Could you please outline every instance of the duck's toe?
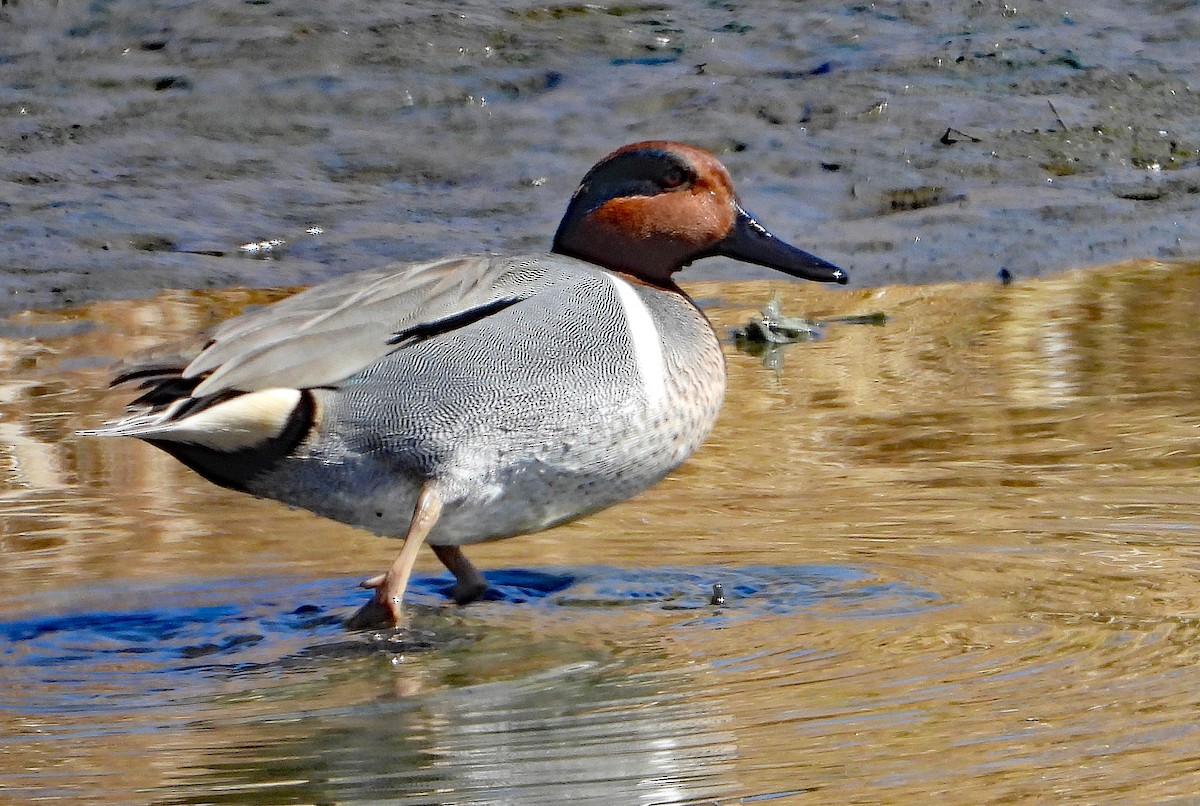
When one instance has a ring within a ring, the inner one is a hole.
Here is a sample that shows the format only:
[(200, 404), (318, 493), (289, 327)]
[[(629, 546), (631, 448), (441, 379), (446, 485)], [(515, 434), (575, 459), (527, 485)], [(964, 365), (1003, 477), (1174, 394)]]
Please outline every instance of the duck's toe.
[(386, 574), (378, 574), (359, 583), (359, 587), (366, 589), (376, 589), (382, 586), (386, 578)]
[(389, 597), (382, 597), (376, 593), (357, 611), (345, 621), (345, 626), (351, 630), (389, 629), (401, 626), (405, 622), (398, 601)]

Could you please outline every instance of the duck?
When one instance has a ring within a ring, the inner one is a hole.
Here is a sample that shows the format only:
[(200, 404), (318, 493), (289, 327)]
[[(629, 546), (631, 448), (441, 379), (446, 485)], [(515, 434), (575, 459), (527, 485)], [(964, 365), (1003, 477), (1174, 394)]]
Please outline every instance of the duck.
[(461, 605), (482, 598), (489, 585), (462, 547), (546, 530), (625, 501), (659, 481), (694, 453), (711, 432), (723, 401), (727, 374), (720, 341), (707, 317), (673, 278), (694, 261), (720, 255), (810, 281), (846, 284), (846, 271), (773, 235), (742, 204), (727, 170), (713, 153), (686, 143), (658, 140), (626, 144), (589, 169), (571, 198), (548, 253), (506, 256), (475, 254), (393, 265), (343, 276), (226, 321), (196, 341), (195, 350), (134, 355), (115, 368), (111, 386), (137, 386), (125, 416), (81, 434), (139, 439), (169, 454), (210, 482), (404, 541), (390, 568), (360, 584), (373, 594), (345, 623), (353, 630), (404, 626), (403, 597), (421, 546), (426, 544), (455, 578), (449, 597)]

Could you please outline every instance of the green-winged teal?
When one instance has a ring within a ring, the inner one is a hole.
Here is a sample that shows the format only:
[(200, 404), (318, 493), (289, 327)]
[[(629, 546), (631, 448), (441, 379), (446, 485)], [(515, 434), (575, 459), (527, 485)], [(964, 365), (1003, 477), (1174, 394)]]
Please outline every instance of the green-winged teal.
[(659, 140), (628, 145), (605, 157), (589, 171), (571, 200), (549, 253), (515, 256), (469, 255), (405, 264), (339, 278), (220, 325), (199, 353), (174, 360), (132, 359), (113, 383), (136, 382), (144, 390), (127, 417), (88, 434), (138, 437), (168, 452), (210, 481), (406, 541), (388, 572), (365, 582), (375, 595), (349, 622), (354, 628), (399, 623), (402, 598), (418, 549), (426, 542), (458, 580), (452, 594), (459, 603), (476, 599), (487, 589), (482, 576), (460, 550), (464, 545), (540, 531), (613, 505), (649, 487), (687, 459), (707, 437), (718, 415), (726, 383), (722, 349), (708, 320), (673, 280), (674, 273), (699, 258), (722, 255), (815, 281), (846, 283), (844, 271), (774, 237), (740, 205), (725, 167), (704, 149)]

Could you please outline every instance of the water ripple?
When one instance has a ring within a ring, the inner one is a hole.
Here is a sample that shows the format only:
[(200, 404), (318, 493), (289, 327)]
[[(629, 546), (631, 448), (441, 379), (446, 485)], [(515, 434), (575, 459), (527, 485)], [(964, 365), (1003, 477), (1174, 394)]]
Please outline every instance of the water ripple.
[[(396, 803), (427, 803), (431, 793), (453, 791), (457, 803), (496, 803), (508, 794), (524, 803), (558, 804), (568, 799), (639, 803), (687, 802), (741, 791), (731, 771), (738, 743), (726, 726), (730, 717), (687, 694), (705, 684), (692, 667), (660, 662), (677, 642), (760, 620), (809, 614), (820, 619), (906, 613), (938, 605), (938, 596), (909, 583), (884, 581), (864, 568), (814, 566), (516, 569), (488, 573), (493, 588), (488, 601), (463, 609), (445, 605), (448, 576), (417, 577), (410, 590), (412, 625), (397, 634), (346, 633), (340, 621), (365, 595), (340, 578), (311, 581), (277, 578), (140, 588), (80, 590), (19, 600), (25, 614), (0, 623), (0, 712), (18, 728), (2, 742), (24, 748), (58, 740), (123, 743), (162, 733), (191, 748), (173, 763), (172, 775), (153, 784), (162, 804), (371, 800), (383, 796)], [(589, 645), (587, 635), (620, 635), (630, 619), (660, 621), (643, 643)], [(714, 661), (713, 668), (741, 669), (771, 658), (767, 655)], [(115, 803), (125, 795), (108, 780), (96, 789)], [(716, 581), (727, 589), (724, 606), (709, 602)]]

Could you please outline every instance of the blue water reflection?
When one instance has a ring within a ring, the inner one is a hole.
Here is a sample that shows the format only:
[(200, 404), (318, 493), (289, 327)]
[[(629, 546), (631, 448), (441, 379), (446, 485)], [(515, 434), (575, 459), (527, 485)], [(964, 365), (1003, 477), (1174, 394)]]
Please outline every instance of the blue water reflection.
[[(334, 643), (341, 649), (377, 646), (344, 630), (340, 620), (366, 595), (344, 579), (302, 581), (280, 579), (232, 580), (159, 588), (74, 591), (68, 599), (44, 597), (21, 602), (27, 615), (0, 622), (0, 678), (45, 675), (48, 682), (86, 686), (89, 679), (106, 678), (111, 686), (125, 676), (169, 674), (186, 677), (256, 671), (289, 658), (292, 662), (317, 654), (316, 648)], [(445, 603), (452, 581), (448, 576), (415, 577), (408, 595), (418, 628), (396, 636), (382, 646), (389, 651), (436, 648), (449, 637), (438, 630), (462, 631), (437, 615), (487, 618), (499, 607), (511, 605), (507, 620), (520, 619), (522, 608), (577, 610), (641, 608), (669, 613), (695, 611), (698, 616), (720, 620), (810, 611), (823, 617), (875, 617), (912, 612), (941, 604), (938, 595), (907, 582), (881, 582), (865, 569), (815, 566), (687, 567), (628, 569), (597, 566), (574, 569), (511, 569), (488, 572), (491, 589), (485, 602), (462, 610)], [(30, 702), (0, 695), (0, 708), (27, 707)], [(720, 583), (726, 596), (723, 605), (711, 604), (713, 586)], [(144, 691), (142, 684), (127, 678), (130, 693)], [(689, 618), (683, 625), (703, 623)]]
[[(168, 773), (154, 785), (158, 803), (439, 802), (561, 803), (573, 799), (618, 803), (672, 803), (735, 795), (742, 789), (732, 772), (738, 749), (719, 698), (690, 697), (723, 663), (674, 662), (663, 639), (682, 629), (704, 632), (782, 613), (828, 618), (904, 613), (942, 605), (938, 596), (910, 583), (883, 581), (865, 568), (806, 566), (511, 569), (489, 572), (489, 599), (463, 609), (447, 604), (449, 576), (419, 576), (410, 589), (411, 626), (395, 633), (347, 633), (341, 622), (367, 594), (347, 579), (229, 579), (200, 584), (73, 590), (6, 603), (25, 614), (0, 623), (0, 712), (15, 723), (39, 722), (39, 731), (12, 738), (27, 747), (55, 740), (125, 744), (151, 736), (172, 747)], [(713, 584), (724, 587), (725, 604), (711, 604)], [(106, 796), (125, 797), (114, 779)], [(78, 797), (98, 797), (81, 782)]]

